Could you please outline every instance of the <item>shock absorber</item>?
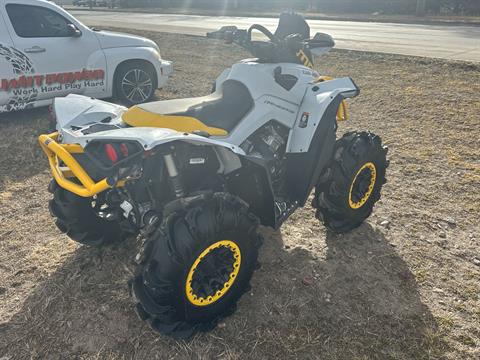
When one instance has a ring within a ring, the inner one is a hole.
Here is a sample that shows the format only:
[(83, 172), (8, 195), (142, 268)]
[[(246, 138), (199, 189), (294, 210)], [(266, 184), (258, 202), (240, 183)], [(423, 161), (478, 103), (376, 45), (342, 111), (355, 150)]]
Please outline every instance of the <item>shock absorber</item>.
[(163, 155), (164, 160), (170, 180), (171, 185), (174, 191), (177, 198), (182, 198), (185, 194), (181, 180), (181, 179), (176, 166), (175, 161), (171, 153)]

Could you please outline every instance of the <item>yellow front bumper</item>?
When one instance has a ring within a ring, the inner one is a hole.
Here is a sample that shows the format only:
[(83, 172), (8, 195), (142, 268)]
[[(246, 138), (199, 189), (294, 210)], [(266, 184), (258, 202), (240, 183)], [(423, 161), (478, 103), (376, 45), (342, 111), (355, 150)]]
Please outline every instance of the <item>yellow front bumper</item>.
[[(91, 197), (116, 185), (109, 185), (107, 178), (95, 183), (92, 179), (71, 154), (76, 154), (85, 152), (79, 144), (60, 144), (57, 142), (58, 136), (58, 132), (50, 134), (39, 135), (39, 142), (42, 149), (48, 158), (52, 174), (59, 186), (77, 195), (84, 197)], [(71, 178), (76, 178), (81, 183), (72, 182)], [(65, 166), (60, 167), (60, 160)]]

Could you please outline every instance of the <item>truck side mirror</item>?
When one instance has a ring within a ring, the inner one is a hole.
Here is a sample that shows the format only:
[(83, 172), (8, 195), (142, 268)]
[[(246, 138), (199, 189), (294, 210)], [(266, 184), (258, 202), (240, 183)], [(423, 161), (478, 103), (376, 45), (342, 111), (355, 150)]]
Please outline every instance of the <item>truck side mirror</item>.
[(78, 37), (82, 36), (82, 33), (74, 24), (70, 23), (68, 24), (67, 25), (67, 32), (70, 37)]

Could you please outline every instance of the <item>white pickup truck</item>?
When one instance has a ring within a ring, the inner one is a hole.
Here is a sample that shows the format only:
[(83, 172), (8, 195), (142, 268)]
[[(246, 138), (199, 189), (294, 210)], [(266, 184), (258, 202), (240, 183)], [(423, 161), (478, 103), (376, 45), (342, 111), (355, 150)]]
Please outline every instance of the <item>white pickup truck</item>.
[(98, 31), (85, 26), (60, 7), (50, 2), (41, 0), (0, 0), (0, 113), (51, 104), (53, 98), (75, 93), (99, 98), (114, 97), (126, 105), (131, 105), (145, 102), (151, 99), (156, 89), (163, 87), (172, 71), (172, 63), (161, 59), (158, 45), (152, 41), (141, 37), (104, 31)]

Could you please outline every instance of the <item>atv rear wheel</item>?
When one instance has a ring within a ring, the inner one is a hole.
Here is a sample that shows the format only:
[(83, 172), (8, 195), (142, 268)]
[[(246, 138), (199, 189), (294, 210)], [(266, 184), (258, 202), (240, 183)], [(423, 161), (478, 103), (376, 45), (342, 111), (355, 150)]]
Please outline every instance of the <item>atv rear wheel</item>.
[(136, 311), (140, 318), (149, 322), (152, 328), (164, 334), (179, 338), (188, 338), (199, 331), (206, 331), (214, 328), (218, 320), (234, 312), (237, 301), (249, 288), (249, 283), (256, 266), (260, 241), (256, 231), (259, 220), (248, 211), (248, 207), (242, 200), (223, 192), (184, 199), (176, 203), (175, 210), (165, 213), (162, 225), (146, 242), (141, 252), (137, 257), (139, 265), (138, 274), (131, 282), (132, 295), (136, 304)]
[(324, 225), (331, 230), (338, 233), (345, 233), (359, 226), (371, 213), (376, 202), (380, 199), (381, 189), (386, 180), (385, 173), (389, 163), (386, 156), (388, 149), (382, 146), (380, 136), (367, 132), (349, 132), (336, 142), (332, 160), (329, 167), (322, 176), (316, 188), (313, 204), (317, 209), (316, 217), (323, 221)]
[(100, 246), (122, 240), (129, 234), (122, 230), (117, 221), (110, 221), (98, 215), (100, 214), (94, 210), (103, 204), (95, 203), (97, 199), (80, 197), (60, 187), (53, 179), (49, 186), (49, 192), (53, 193), (53, 198), (49, 203), (49, 209), (52, 217), (56, 218), (55, 223), (59, 230), (67, 235), (73, 240), (86, 245), (95, 246)]

